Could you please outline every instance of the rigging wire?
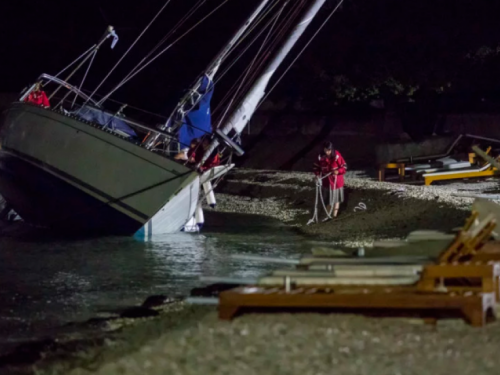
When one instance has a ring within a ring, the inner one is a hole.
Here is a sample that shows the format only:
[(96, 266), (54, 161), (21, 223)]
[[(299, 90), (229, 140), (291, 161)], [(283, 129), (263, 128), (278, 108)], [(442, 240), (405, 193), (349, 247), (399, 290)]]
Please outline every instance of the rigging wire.
[[(304, 1), (295, 3), (295, 7), (290, 9), (288, 13), (284, 19), (278, 27), (280, 31), (275, 35), (273, 40), (269, 44), (266, 50), (262, 55), (261, 60), (257, 67), (255, 69), (251, 79), (246, 83), (245, 90), (253, 82), (253, 78), (258, 74), (262, 67), (269, 57), (271, 52), (281, 41), (286, 34), (290, 26), (295, 20), (299, 14), (305, 3)], [(214, 111), (216, 113), (226, 104), (224, 104), (233, 93), (238, 82), (236, 82), (231, 88), (220, 102)]]
[[(84, 57), (92, 51), (97, 45), (98, 44), (95, 44), (77, 58), (67, 66), (64, 68), (53, 77), (57, 78), (58, 77), (66, 71)], [(51, 82), (48, 82), (44, 84), (44, 86), (49, 83)]]
[[(269, 45), (264, 55), (260, 64), (259, 68), (262, 68), (263, 65), (272, 52), (284, 38), (294, 22), (299, 16), (301, 11), (304, 7), (307, 1), (303, 0), (301, 3), (296, 3), (296, 8), (291, 10), (290, 11), (286, 18), (288, 20), (281, 25), (280, 26), (280, 32), (276, 35), (274, 39)], [(259, 73), (255, 70), (254, 76)]]
[[(224, 57), (224, 59), (226, 58), (234, 52), (235, 48), (241, 44), (243, 40), (245, 40), (255, 27), (259, 25), (267, 14), (269, 14), (269, 13), (280, 0), (274, 0), (277, 1), (273, 4), (275, 5), (270, 6), (270, 9), (266, 10), (263, 14), (259, 16), (252, 26), (245, 32), (243, 34), (239, 40), (231, 47)], [(189, 87), (193, 87), (198, 81), (200, 77), (206, 73), (206, 69), (202, 71), (192, 83)], [(218, 83), (222, 77), (220, 77), (220, 78), (214, 81), (214, 85)], [(200, 101), (206, 94), (206, 93), (202, 95), (201, 94)]]
[(335, 7), (330, 13), (324, 21), (302, 49), (297, 55), (284, 72), (278, 79), (276, 82), (267, 93), (261, 101), (257, 106), (256, 109), (260, 107), (270, 94), (276, 87), (291, 68), (304, 52), (324, 27), (337, 11), (345, 0), (339, 0), (338, 4)]
[(149, 62), (145, 64), (128, 78), (119, 84), (101, 99), (97, 104), (102, 105), (106, 99), (110, 96), (139, 73), (152, 63), (164, 53), (172, 47), (207, 19), (230, 0), (224, 0), (223, 2), (196, 24), (183, 34), (162, 50), (153, 58)]
[[(267, 28), (271, 26), (273, 22), (273, 18), (277, 16), (275, 15), (272, 19), (268, 21), (268, 22), (245, 48), (230, 64), (230, 65), (224, 69), (215, 82), (216, 85), (229, 71), (240, 59), (258, 39), (266, 30)], [(262, 20), (260, 20), (249, 32), (248, 34), (244, 36), (240, 42), (239, 41), (237, 45), (241, 44), (241, 43), (245, 37), (246, 38), (253, 30)], [(276, 4), (277, 5), (279, 1), (273, 5), (273, 8)], [(269, 9), (269, 13), (271, 10), (273, 9)], [(266, 14), (262, 17), (264, 17), (268, 14)]]
[(142, 37), (160, 15), (166, 7), (171, 1), (172, 0), (167, 0), (163, 6), (141, 33), (127, 50), (124, 54), (115, 65), (101, 82), (96, 88), (90, 97), (92, 97), (104, 83), (118, 66), (132, 49), (135, 45)]
[(281, 31), (277, 34), (272, 42), (268, 47), (260, 62), (259, 66), (255, 69), (251, 80), (248, 81), (244, 91), (248, 89), (250, 85), (254, 82), (254, 78), (262, 71), (264, 64), (271, 55), (272, 52), (285, 37), (294, 22), (298, 17), (306, 3), (304, 0), (300, 3), (296, 3), (296, 7), (289, 12), (287, 19), (288, 21), (281, 25), (280, 29)]
[(220, 120), (216, 127), (218, 128), (222, 122), (225, 118), (230, 108), (245, 82), (245, 81), (252, 69), (260, 54), (262, 50), (266, 44), (274, 29), (283, 11), (288, 4), (290, 0), (286, 0), (283, 6), (277, 14), (269, 31), (261, 45), (249, 67), (248, 66), (247, 71), (241, 80), (240, 85), (227, 107)]
[(96, 88), (90, 96), (91, 99), (93, 95), (94, 95), (105, 82), (118, 66), (133, 48), (136, 44), (142, 37), (154, 22), (160, 15), (167, 6), (171, 1), (172, 0), (166, 0), (166, 1), (162, 8), (157, 13), (150, 22), (139, 35), (132, 44), (118, 61), (110, 71)]
[[(232, 53), (239, 44), (248, 37), (252, 30), (260, 24), (264, 19), (266, 15), (270, 13), (270, 11), (282, 0), (276, 0), (274, 5), (269, 6), (269, 9), (264, 12), (250, 28), (250, 30), (247, 30), (239, 40), (230, 49), (225, 55), (223, 60)], [(188, 112), (194, 107), (207, 95), (209, 91), (207, 91), (199, 96), (196, 101), (192, 104), (191, 108), (184, 111)], [(199, 81), (200, 77), (206, 73), (206, 69), (203, 72), (199, 74), (194, 82), (189, 86), (191, 87), (195, 86), (198, 81)], [(223, 74), (223, 75), (213, 82), (215, 86), (225, 74), (233, 66), (231, 65)], [(269, 25), (269, 24), (258, 34), (260, 35)], [(257, 38), (255, 38), (251, 43), (253, 44)], [(247, 48), (239, 57), (249, 48), (248, 46)], [(173, 116), (171, 115), (169, 119)]]
[(188, 20), (201, 6), (205, 4), (207, 0), (199, 0), (181, 20), (171, 29), (144, 58), (122, 79), (119, 83), (120, 84), (128, 79), (136, 70), (140, 68), (140, 66), (172, 36), (178, 29), (184, 25)]
[[(256, 14), (257, 22), (253, 18), (251, 24), (246, 23), (247, 28), (242, 33), (230, 48), (225, 47), (209, 65), (210, 69), (206, 68), (201, 72), (190, 86), (191, 88), (188, 94), (183, 97), (174, 110), (174, 111), (168, 118), (167, 123), (172, 120), (176, 113), (180, 113), (183, 118), (187, 112), (188, 113), (212, 90), (207, 90), (203, 93), (199, 93), (200, 81), (204, 75), (212, 79), (212, 85), (214, 85), (213, 77), (220, 65), (235, 49), (235, 45), (239, 45), (249, 34), (248, 27), (252, 29), (262, 22), (265, 17), (270, 11), (280, 0), (274, 0), (274, 5), (270, 7), (271, 4), (266, 4), (263, 9), (259, 6), (259, 14)], [(170, 124), (170, 130), (172, 131), (180, 126), (183, 122), (176, 121), (174, 125)], [(269, 8), (262, 15), (262, 10), (266, 8), (267, 5)], [(190, 108), (183, 108), (189, 102), (190, 104)], [(204, 129), (203, 133), (207, 133)]]
[(257, 26), (261, 24), (261, 23), (282, 0), (275, 0), (275, 2), (268, 5), (268, 9), (260, 15), (256, 22), (245, 32), (238, 42), (234, 44), (228, 53), (228, 56), (245, 40), (249, 37), (250, 34), (254, 31)]
[[(274, 5), (269, 6), (269, 9), (262, 15), (258, 19), (250, 29), (250, 31), (247, 31), (233, 47), (227, 52), (226, 57), (230, 55), (234, 51), (235, 47), (239, 45), (249, 34), (256, 27), (260, 24), (265, 17), (281, 0), (276, 0)], [(178, 23), (178, 28), (193, 14), (198, 8), (206, 2), (206, 0), (200, 0), (197, 5), (192, 8), (189, 15), (185, 16), (185, 20)], [(167, 37), (165, 37), (157, 46), (154, 50), (149, 53), (147, 57), (142, 60), (141, 63), (156, 50), (158, 46), (159, 46), (165, 41)], [(130, 75), (135, 71), (133, 70), (126, 78), (119, 83), (119, 85), (126, 83), (127, 80), (131, 79)], [(208, 92), (205, 93), (201, 94), (197, 101), (192, 105), (195, 106)], [(205, 72), (202, 72), (198, 77), (190, 86), (194, 86), (199, 79), (199, 77)], [(101, 104), (108, 99), (104, 98), (99, 102)], [(215, 84), (218, 83), (221, 77), (213, 83)], [(177, 30), (175, 29), (169, 34), (171, 34)], [(172, 117), (170, 116), (168, 119)], [(188, 112), (189, 110), (185, 111)]]
[[(95, 49), (91, 54), (91, 59), (84, 75), (81, 82), (79, 87), (76, 88), (81, 91), (81, 89), (93, 64), (95, 58), (99, 50)], [(54, 108), (56, 109), (59, 107), (61, 107), (66, 100), (72, 93), (72, 91), (68, 91)], [(71, 108), (73, 108), (78, 97), (79, 96), (77, 92), (75, 92), (75, 96), (72, 103)]]
[[(142, 63), (150, 56), (174, 33), (207, 1), (205, 0), (200, 0), (188, 13), (182, 20), (178, 22), (174, 29), (169, 32), (153, 49), (148, 55), (141, 60), (136, 66), (115, 88), (116, 89), (127, 82), (131, 77), (137, 71)], [(234, 50), (237, 45), (241, 44), (244, 39), (262, 22), (265, 17), (281, 0), (276, 0), (273, 4), (269, 6), (267, 10), (254, 24), (249, 31), (247, 31), (237, 43), (232, 48), (227, 54), (226, 56), (230, 55)], [(101, 98), (99, 102), (100, 106), (105, 101), (109, 99), (109, 96), (112, 92)], [(144, 66), (140, 68), (140, 70), (144, 69), (151, 61)], [(206, 94), (201, 95), (200, 100), (205, 96)], [(214, 83), (216, 83), (223, 77), (221, 77)], [(225, 74), (230, 69), (228, 69), (223, 73)], [(178, 41), (182, 36), (174, 42), (174, 43)], [(190, 32), (194, 27), (187, 31)], [(259, 35), (265, 30), (264, 28)], [(204, 21), (203, 19), (200, 23)], [(194, 85), (196, 81), (192, 84)], [(214, 12), (217, 10), (216, 8)], [(186, 35), (187, 33), (183, 34)]]
[[(228, 72), (242, 57), (266, 30), (266, 29), (272, 25), (275, 16), (270, 19), (268, 23), (262, 29), (253, 39), (246, 47), (223, 72), (218, 79), (217, 82), (219, 82)], [(224, 104), (234, 92), (240, 78), (237, 78), (234, 83), (223, 98), (219, 103), (213, 112), (214, 114), (218, 112), (224, 105)]]
[[(298, 15), (302, 6), (304, 5), (304, 2), (301, 3), (296, 3), (295, 9), (292, 8), (287, 15), (286, 18), (287, 21), (282, 22), (279, 27), (280, 32), (277, 33), (277, 34), (269, 45), (266, 51), (262, 55), (261, 60), (258, 66), (254, 69), (254, 73), (252, 74), (252, 78), (256, 76), (259, 72), (263, 65), (269, 57), (271, 52), (280, 42), (286, 34), (290, 25), (295, 19)], [(232, 88), (226, 96), (226, 98), (234, 92), (234, 84)], [(252, 82), (252, 80), (249, 80), (245, 88), (246, 89)], [(224, 102), (220, 103), (223, 104)]]
[[(93, 53), (93, 55), (85, 73), (78, 89), (81, 91), (82, 88), (84, 83), (93, 64), (95, 58), (97, 54), (97, 50), (96, 49)], [(78, 95), (79, 94), (75, 93), (75, 97), (72, 103), (71, 108), (73, 108), (75, 104), (77, 97), (78, 99)]]

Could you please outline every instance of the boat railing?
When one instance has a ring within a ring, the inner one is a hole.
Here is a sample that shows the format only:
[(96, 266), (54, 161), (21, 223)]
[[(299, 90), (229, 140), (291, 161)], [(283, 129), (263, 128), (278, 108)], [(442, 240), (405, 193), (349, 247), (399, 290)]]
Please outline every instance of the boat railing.
[[(131, 107), (119, 102), (114, 103), (117, 108), (114, 110), (109, 108), (105, 109), (83, 91), (67, 82), (57, 77), (44, 73), (39, 76), (36, 82), (23, 92), (18, 101), (24, 102), (39, 82), (44, 87), (51, 83), (58, 85), (58, 88), (62, 88), (67, 90), (67, 92), (61, 92), (56, 96), (51, 96), (51, 100), (56, 103), (52, 108), (63, 112), (69, 115), (74, 115), (78, 116), (81, 109), (85, 107), (93, 108), (101, 112), (110, 120), (103, 124), (97, 124), (125, 137), (126, 135), (115, 129), (111, 120), (116, 118), (125, 123), (135, 130), (143, 134), (151, 132), (164, 136), (168, 141), (168, 146), (161, 152), (167, 156), (172, 156), (176, 154), (180, 151), (180, 147), (174, 134), (159, 129), (123, 115), (122, 113), (125, 108), (128, 110), (133, 109), (143, 114), (148, 114), (148, 112), (140, 110), (139, 108)], [(158, 121), (160, 116), (155, 115), (155, 120)], [(155, 148), (155, 152), (160, 152), (161, 150)], [(71, 94), (74, 93), (76, 97)]]
[[(38, 77), (37, 83), (42, 83), (43, 83), (43, 87), (44, 86), (50, 83), (54, 83), (60, 85), (58, 86), (63, 87), (70, 91), (74, 93), (85, 101), (95, 106), (98, 106), (97, 102), (92, 99), (78, 88), (66, 82), (61, 79), (54, 76), (44, 73)], [(24, 101), (35, 88), (37, 84), (35, 83), (25, 91), (22, 94), (21, 98), (19, 99), (21, 102)], [(56, 107), (60, 105), (59, 103)]]

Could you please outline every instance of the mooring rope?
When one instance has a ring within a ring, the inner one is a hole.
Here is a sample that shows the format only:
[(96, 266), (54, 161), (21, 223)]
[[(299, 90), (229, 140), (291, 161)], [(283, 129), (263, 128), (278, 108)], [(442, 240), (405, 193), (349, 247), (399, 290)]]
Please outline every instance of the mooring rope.
[(331, 220), (337, 198), (334, 194), (336, 194), (337, 175), (335, 175), (333, 189), (330, 184), (329, 194), (329, 198), (330, 210), (328, 210), (325, 204), (324, 199), (322, 192), (322, 184), (324, 179), (330, 176), (334, 172), (332, 172), (322, 177), (317, 177), (316, 182), (316, 193), (314, 213), (312, 218), (308, 221), (307, 226), (315, 222), (317, 223), (319, 221), (318, 216), (318, 202), (320, 198), (324, 210), (327, 216), (326, 220)]

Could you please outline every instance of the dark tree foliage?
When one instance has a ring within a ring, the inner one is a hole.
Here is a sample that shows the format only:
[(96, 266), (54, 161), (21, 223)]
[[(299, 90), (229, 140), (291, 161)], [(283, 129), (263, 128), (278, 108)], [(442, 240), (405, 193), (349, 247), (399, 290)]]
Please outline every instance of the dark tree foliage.
[[(270, 96), (271, 100), (318, 110), (364, 105), (382, 98), (385, 107), (405, 102), (427, 103), (431, 106), (442, 105), (450, 98), (460, 106), (477, 102), (491, 102), (500, 96), (500, 3), (490, 0), (345, 0), (342, 6)], [(4, 73), (0, 78), (0, 91), (18, 91), (42, 72), (55, 73), (95, 42), (108, 24), (115, 25), (122, 39), (114, 51), (103, 48), (88, 78), (86, 88), (91, 89), (96, 86), (165, 1), (155, 0), (139, 2), (130, 0), (91, 0), (83, 2), (56, 0), (34, 3), (28, 0), (4, 1), (0, 6), (0, 32), (7, 37), (0, 40), (0, 49)], [(221, 12), (140, 74), (136, 79), (117, 92), (117, 99), (157, 112), (167, 114), (179, 97), (256, 5), (258, 0), (232, 0)], [(195, 1), (176, 1), (155, 25), (103, 87), (104, 91), (112, 88), (188, 10)], [(330, 0), (294, 52), (298, 51), (339, 1)], [(216, 104), (237, 77), (235, 72), (218, 86), (214, 100)]]
[[(500, 86), (500, 25), (497, 17), (499, 8), (495, 3), (487, 0), (428, 0), (412, 1), (390, 0), (353, 0), (345, 2), (293, 70), (293, 79), (286, 80), (280, 88), (282, 93), (289, 92), (292, 86), (299, 86), (290, 91), (297, 94), (296, 100), (308, 102), (307, 106), (318, 105), (323, 106), (340, 105), (351, 102), (368, 102), (375, 99), (383, 99), (387, 103), (416, 101), (440, 96), (475, 99), (494, 98), (498, 97)], [(337, 1), (332, 0), (328, 6), (333, 7)]]

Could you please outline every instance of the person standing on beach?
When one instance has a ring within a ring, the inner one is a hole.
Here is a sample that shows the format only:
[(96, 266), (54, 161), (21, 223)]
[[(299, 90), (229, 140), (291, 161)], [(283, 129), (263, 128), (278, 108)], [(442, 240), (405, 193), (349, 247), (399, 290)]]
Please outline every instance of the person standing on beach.
[(345, 161), (340, 152), (334, 149), (332, 142), (325, 142), (322, 151), (318, 156), (318, 160), (314, 163), (313, 170), (317, 178), (321, 179), (323, 200), (328, 200), (327, 211), (330, 212), (331, 208), (330, 204), (334, 204), (333, 217), (337, 217), (340, 204), (344, 201), (344, 175), (346, 172), (347, 166)]

